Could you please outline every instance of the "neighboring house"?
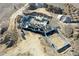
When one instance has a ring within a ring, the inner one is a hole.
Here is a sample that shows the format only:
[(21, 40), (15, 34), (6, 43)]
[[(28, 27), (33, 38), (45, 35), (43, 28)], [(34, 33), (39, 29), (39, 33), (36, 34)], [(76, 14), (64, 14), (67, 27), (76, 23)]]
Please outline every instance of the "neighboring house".
[(28, 8), (33, 10), (39, 8), (45, 8), (49, 6), (45, 3), (29, 3), (30, 7)]
[(60, 19), (58, 20), (64, 23), (71, 23), (72, 18), (69, 16), (62, 15), (58, 15), (58, 17), (56, 18)]

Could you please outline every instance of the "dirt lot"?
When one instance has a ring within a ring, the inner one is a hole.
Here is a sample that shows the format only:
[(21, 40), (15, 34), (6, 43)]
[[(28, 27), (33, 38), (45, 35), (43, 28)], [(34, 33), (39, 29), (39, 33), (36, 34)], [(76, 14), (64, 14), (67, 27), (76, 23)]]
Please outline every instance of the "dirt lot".
[[(9, 48), (4, 48), (7, 47), (3, 44), (2, 46), (0, 43), (0, 55), (6, 55), (15, 56), (13, 55), (21, 56), (19, 55), (24, 56), (62, 56), (60, 55), (64, 56), (62, 55), (68, 56), (77, 55), (75, 54), (76, 52), (78, 52), (79, 47), (75, 47), (78, 46), (79, 41), (78, 43), (78, 41), (74, 41), (70, 43), (74, 45), (71, 46), (74, 46), (70, 48), (70, 49), (63, 53), (57, 53), (54, 49), (50, 47), (44, 38), (44, 37), (39, 34), (36, 34), (32, 32), (26, 31), (25, 40), (20, 37), (20, 35), (18, 35), (19, 39), (17, 39), (18, 41), (13, 47)], [(15, 19), (18, 14), (21, 14), (22, 10), (23, 11), (25, 7), (23, 6), (26, 4), (0, 4), (0, 24), (3, 23), (8, 25), (8, 22), (10, 19), (9, 26), (8, 30), (11, 30), (15, 28), (15, 22), (14, 24)], [(43, 13), (50, 15), (51, 15), (49, 12), (45, 11), (45, 9), (41, 8), (43, 9), (41, 9), (36, 10), (40, 12), (40, 10), (42, 10), (42, 14)], [(71, 48), (75, 49), (75, 53), (70, 50), (72, 50), (73, 49)], [(57, 20), (52, 20), (53, 23), (57, 22), (55, 21)], [(52, 16), (56, 16), (55, 17), (58, 15), (52, 14)], [(19, 32), (17, 33), (20, 34), (19, 30), (17, 29), (15, 29)], [(55, 25), (54, 23), (53, 25)], [(78, 53), (77, 54), (78, 56)]]

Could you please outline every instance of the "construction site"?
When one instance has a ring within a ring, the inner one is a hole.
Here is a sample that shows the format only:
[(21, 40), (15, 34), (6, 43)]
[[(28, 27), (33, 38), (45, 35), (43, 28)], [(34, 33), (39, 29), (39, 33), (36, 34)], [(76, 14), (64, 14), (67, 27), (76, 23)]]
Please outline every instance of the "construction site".
[(5, 4), (0, 4), (0, 10), (1, 8), (0, 13), (1, 11), (0, 18), (0, 56), (79, 56), (79, 45), (78, 47), (79, 43), (79, 7), (77, 3), (76, 4), (64, 3), (35, 3), (15, 4), (16, 3), (12, 4), (7, 4), (3, 3)]

